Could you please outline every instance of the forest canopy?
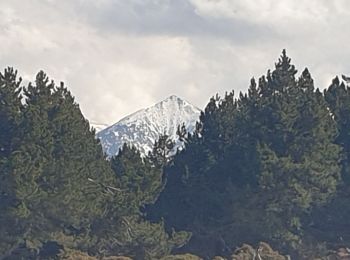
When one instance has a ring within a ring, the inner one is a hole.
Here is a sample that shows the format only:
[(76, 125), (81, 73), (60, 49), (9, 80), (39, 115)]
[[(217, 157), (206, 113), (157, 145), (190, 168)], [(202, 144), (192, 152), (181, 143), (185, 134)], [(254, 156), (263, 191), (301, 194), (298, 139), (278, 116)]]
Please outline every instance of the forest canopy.
[[(124, 145), (117, 156), (107, 159), (88, 121), (82, 114), (78, 104), (63, 83), (58, 86), (42, 71), (37, 74), (35, 82), (24, 86), (16, 70), (7, 67), (0, 76), (0, 259), (74, 259), (79, 256), (99, 259), (124, 256), (134, 259), (196, 259), (195, 255), (204, 259), (212, 259), (217, 256), (233, 259), (243, 252), (251, 252), (262, 245), (276, 257), (267, 259), (287, 259), (276, 253), (264, 241), (276, 249), (297, 259), (326, 258), (330, 251), (350, 247), (349, 229), (350, 197), (350, 88), (336, 76), (328, 88), (322, 91), (315, 86), (309, 70), (305, 69), (299, 74), (284, 50), (275, 67), (257, 80), (253, 78), (246, 93), (229, 92), (223, 97), (213, 96), (202, 113), (194, 133), (187, 133), (185, 127), (179, 126), (178, 133), (186, 148), (174, 153), (168, 151), (172, 141), (165, 134), (156, 142), (152, 152), (143, 158), (133, 146)], [(236, 251), (244, 244), (252, 244), (243, 251)]]

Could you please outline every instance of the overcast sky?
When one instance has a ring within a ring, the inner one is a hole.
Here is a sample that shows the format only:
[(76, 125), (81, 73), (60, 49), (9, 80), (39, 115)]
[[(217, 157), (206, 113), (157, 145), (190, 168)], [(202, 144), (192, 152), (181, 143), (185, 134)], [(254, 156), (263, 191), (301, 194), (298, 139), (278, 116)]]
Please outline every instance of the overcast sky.
[(300, 73), (305, 66), (309, 68), (315, 80), (316, 86), (322, 88), (327, 87), (334, 76), (343, 74), (350, 75), (350, 3), (346, 0), (144, 0), (0, 0), (0, 64), (2, 69), (8, 66), (14, 66), (26, 81), (33, 80), (38, 70), (43, 70), (58, 83), (64, 81), (78, 101), (85, 116), (93, 122), (112, 124), (128, 114), (159, 101), (172, 94), (178, 95), (202, 109), (212, 95), (234, 89), (236, 93), (247, 90), (251, 76), (258, 78), (274, 65), (284, 47)]

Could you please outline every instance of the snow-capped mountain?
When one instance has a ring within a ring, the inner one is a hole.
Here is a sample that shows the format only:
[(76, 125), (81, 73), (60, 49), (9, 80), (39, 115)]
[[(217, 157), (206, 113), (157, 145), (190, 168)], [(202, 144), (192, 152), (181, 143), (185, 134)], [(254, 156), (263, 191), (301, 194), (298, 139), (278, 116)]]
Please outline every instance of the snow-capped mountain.
[(101, 141), (102, 146), (105, 152), (109, 156), (113, 156), (117, 154), (124, 143), (131, 144), (135, 146), (140, 151), (142, 155), (146, 155), (150, 151), (151, 151), (154, 144), (161, 134), (168, 134), (173, 140), (177, 140), (176, 132), (178, 126), (184, 123), (188, 132), (193, 132), (197, 121), (198, 121), (201, 110), (180, 98), (174, 95), (172, 95), (164, 100), (148, 108), (140, 110), (124, 118), (115, 124), (97, 133), (97, 136)]

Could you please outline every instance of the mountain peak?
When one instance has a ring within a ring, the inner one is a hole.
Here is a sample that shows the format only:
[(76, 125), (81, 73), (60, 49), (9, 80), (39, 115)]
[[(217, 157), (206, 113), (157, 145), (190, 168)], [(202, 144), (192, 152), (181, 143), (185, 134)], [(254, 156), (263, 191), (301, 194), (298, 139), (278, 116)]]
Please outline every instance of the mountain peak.
[(182, 99), (175, 95), (171, 95), (164, 100), (182, 100)]
[(180, 110), (186, 107), (189, 107), (190, 110), (194, 108), (198, 110), (200, 110), (188, 102), (181, 98), (175, 95), (172, 95), (157, 103), (151, 107), (147, 108), (149, 110), (155, 107), (155, 108), (160, 109), (175, 110), (180, 109)]
[(165, 99), (162, 101), (160, 102), (183, 102), (187, 103), (184, 99), (179, 97), (176, 95), (171, 95), (169, 96)]
[(156, 104), (155, 105), (163, 103), (173, 103), (186, 104), (190, 104), (182, 98), (176, 95), (171, 95), (169, 96)]
[(125, 117), (113, 125), (99, 132), (97, 136), (101, 141), (101, 143), (105, 152), (108, 156), (113, 156), (117, 154), (124, 143), (130, 144), (134, 146), (140, 151), (142, 155), (147, 155), (149, 151), (151, 151), (154, 144), (161, 134), (168, 134), (175, 142), (177, 139), (176, 132), (178, 126), (184, 123), (189, 132), (194, 132), (196, 121), (199, 119), (200, 109), (194, 106), (175, 95), (171, 95), (162, 101), (150, 107), (138, 111), (130, 115)]

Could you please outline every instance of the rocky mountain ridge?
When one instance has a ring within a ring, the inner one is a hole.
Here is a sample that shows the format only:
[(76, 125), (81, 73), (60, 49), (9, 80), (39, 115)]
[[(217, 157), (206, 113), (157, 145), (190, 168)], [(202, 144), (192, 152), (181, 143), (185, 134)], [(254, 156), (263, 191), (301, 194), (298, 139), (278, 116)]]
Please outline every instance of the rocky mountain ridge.
[(155, 142), (161, 134), (168, 134), (173, 140), (177, 140), (176, 132), (178, 126), (184, 123), (188, 132), (193, 132), (197, 121), (198, 121), (201, 110), (188, 102), (174, 95), (173, 95), (150, 107), (138, 111), (130, 115), (125, 117), (116, 123), (108, 127), (97, 133), (97, 136), (101, 141), (102, 146), (105, 152), (109, 157), (118, 154), (119, 150), (125, 142), (126, 143), (134, 146), (140, 151), (142, 155), (147, 155), (152, 148)]

